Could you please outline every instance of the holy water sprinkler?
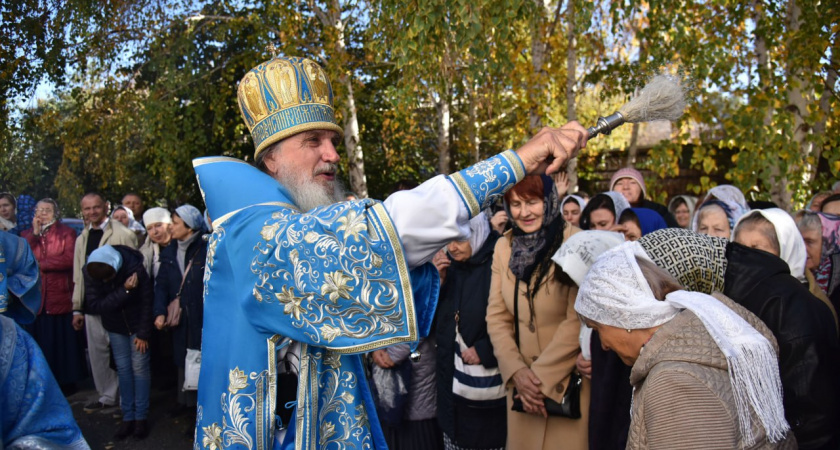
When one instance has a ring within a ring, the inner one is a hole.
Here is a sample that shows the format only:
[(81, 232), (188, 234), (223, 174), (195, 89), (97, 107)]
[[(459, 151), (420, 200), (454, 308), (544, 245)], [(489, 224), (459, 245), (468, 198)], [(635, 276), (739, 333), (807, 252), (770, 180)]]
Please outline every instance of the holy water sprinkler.
[(589, 138), (593, 138), (599, 134), (609, 135), (613, 129), (625, 123), (639, 123), (660, 120), (676, 121), (683, 113), (685, 106), (684, 90), (678, 77), (670, 75), (661, 74), (656, 76), (633, 98), (616, 112), (606, 117), (599, 117), (596, 125), (588, 128)]

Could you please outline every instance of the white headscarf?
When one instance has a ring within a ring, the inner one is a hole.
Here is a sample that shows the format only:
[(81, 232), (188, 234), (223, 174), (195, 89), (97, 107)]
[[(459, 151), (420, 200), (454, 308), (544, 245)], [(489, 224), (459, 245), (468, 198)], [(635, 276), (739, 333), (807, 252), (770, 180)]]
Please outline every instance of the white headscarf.
[[(592, 265), (602, 253), (623, 243), (625, 239), (622, 233), (600, 230), (589, 230), (576, 233), (564, 241), (560, 248), (551, 258), (579, 286)], [(591, 360), (591, 339), (592, 329), (581, 323), (579, 335), (579, 341), (582, 355), (585, 360)]]
[(172, 223), (171, 217), (171, 213), (167, 209), (159, 207), (155, 207), (146, 210), (143, 215), (143, 221), (146, 226), (149, 226), (155, 223), (165, 223), (167, 224)]
[(747, 217), (757, 214), (761, 215), (773, 224), (779, 244), (780, 250), (780, 258), (786, 262), (790, 269), (790, 273), (801, 282), (806, 282), (805, 271), (805, 266), (807, 255), (805, 244), (794, 220), (788, 213), (781, 209), (777, 208), (770, 208), (761, 210), (753, 210), (745, 214), (739, 219), (739, 223)]
[(469, 223), (470, 231), (469, 243), (472, 251), (471, 256), (475, 256), (481, 248), (488, 237), (491, 231), (488, 220), (484, 212), (482, 212), (472, 218)]
[(625, 242), (624, 234), (617, 232), (598, 230), (579, 231), (566, 239), (556, 253), (552, 256), (552, 260), (561, 267), (562, 271), (569, 275), (579, 287), (582, 283), (585, 276), (591, 266), (602, 253)]
[(622, 194), (614, 191), (610, 191), (602, 193), (608, 196), (612, 199), (614, 205), (615, 223), (617, 224), (619, 220), (622, 213), (626, 210), (631, 208), (630, 204)]
[(585, 207), (587, 202), (581, 197), (580, 196), (571, 194), (572, 195), (566, 195), (561, 202), (560, 207), (561, 212), (562, 214), (563, 207), (569, 199), (574, 199), (577, 203), (582, 211), (584, 207)]
[(754, 443), (751, 427), (751, 409), (755, 411), (771, 442), (778, 442), (784, 438), (790, 427), (785, 419), (777, 357), (770, 342), (739, 315), (711, 296), (699, 292), (678, 291), (668, 294), (663, 302), (656, 299), (636, 260), (636, 256), (647, 257), (639, 242), (627, 242), (601, 255), (591, 268), (579, 290), (575, 305), (578, 314), (598, 323), (622, 329), (646, 329), (661, 325), (671, 320), (683, 309), (691, 310), (702, 322), (726, 358), (742, 435), (748, 444)]
[(145, 234), (146, 232), (145, 227), (135, 220), (133, 212), (131, 209), (123, 205), (118, 205), (111, 214), (111, 219), (118, 210), (122, 210), (126, 212), (128, 219), (128, 223), (127, 228), (137, 233)]

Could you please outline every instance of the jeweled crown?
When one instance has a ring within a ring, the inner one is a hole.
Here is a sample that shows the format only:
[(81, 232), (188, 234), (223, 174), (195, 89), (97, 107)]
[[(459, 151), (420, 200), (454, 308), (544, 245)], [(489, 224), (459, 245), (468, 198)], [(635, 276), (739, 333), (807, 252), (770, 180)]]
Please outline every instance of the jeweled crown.
[(343, 129), (338, 124), (335, 118), (332, 88), (324, 70), (316, 63), (306, 58), (277, 56), (250, 70), (240, 82), (237, 92), (239, 106), (244, 120), (250, 131), (255, 147), (255, 158), (270, 145), (292, 135), (305, 131), (316, 129), (334, 130), (343, 136)]

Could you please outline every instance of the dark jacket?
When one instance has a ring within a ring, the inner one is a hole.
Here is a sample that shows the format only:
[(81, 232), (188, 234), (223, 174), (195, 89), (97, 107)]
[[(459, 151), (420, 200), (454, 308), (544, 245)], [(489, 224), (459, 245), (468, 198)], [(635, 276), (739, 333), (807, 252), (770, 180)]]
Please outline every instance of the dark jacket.
[(437, 370), (437, 420), (443, 431), (455, 439), (460, 446), (472, 448), (495, 448), (504, 447), (506, 439), (506, 408), (503, 402), (496, 407), (477, 408), (457, 402), (452, 393), (454, 372), (455, 336), (455, 312), (459, 312), (459, 330), (467, 346), (474, 346), (483, 366), (490, 368), (499, 366), (487, 331), (486, 314), (491, 278), (491, 268), (495, 246), (499, 236), (494, 230), (476, 254), (465, 262), (452, 261), (447, 270), (446, 280), (441, 289), (436, 316)]
[[(153, 295), (152, 286), (143, 265), (143, 257), (138, 251), (126, 246), (116, 245), (113, 247), (121, 254), (123, 261), (121, 268), (112, 280), (105, 282), (91, 278), (85, 266), (83, 272), (85, 287), (85, 313), (100, 315), (103, 326), (109, 332), (127, 335), (136, 334), (139, 339), (148, 340), (152, 337), (153, 326), (152, 309)], [(138, 276), (137, 286), (129, 291), (125, 290), (124, 283), (135, 272)]]
[(840, 349), (832, 315), (828, 307), (791, 275), (788, 265), (780, 258), (765, 252), (729, 242), (726, 252), (727, 264), (724, 294), (745, 307), (761, 319), (773, 333), (779, 344), (779, 363), (786, 417), (801, 448), (806, 449), (838, 448), (838, 434), (840, 427), (838, 420), (838, 375), (840, 368)]
[(42, 291), (42, 313), (53, 315), (71, 313), (73, 309), (72, 301), (73, 287), (73, 264), (76, 235), (75, 230), (57, 221), (38, 236), (34, 235), (31, 228), (24, 231), (21, 236), (28, 242), (39, 265)]
[[(173, 342), (173, 357), (176, 365), (183, 368), (187, 348), (196, 349), (201, 349), (201, 337), (203, 322), (203, 282), (207, 249), (207, 242), (200, 236), (188, 246), (185, 256), (185, 268), (192, 260), (192, 265), (184, 280), (180, 300), (182, 310), (181, 319), (179, 325), (171, 329)], [(154, 316), (166, 315), (168, 304), (176, 298), (182, 281), (182, 275), (177, 260), (178, 242), (174, 241), (160, 251), (160, 268), (155, 282), (154, 295)]]
[(661, 204), (654, 202), (650, 200), (644, 199), (639, 206), (640, 207), (650, 209), (656, 211), (664, 219), (666, 223), (669, 228), (679, 228), (679, 224), (677, 222), (675, 218), (670, 212), (667, 207)]

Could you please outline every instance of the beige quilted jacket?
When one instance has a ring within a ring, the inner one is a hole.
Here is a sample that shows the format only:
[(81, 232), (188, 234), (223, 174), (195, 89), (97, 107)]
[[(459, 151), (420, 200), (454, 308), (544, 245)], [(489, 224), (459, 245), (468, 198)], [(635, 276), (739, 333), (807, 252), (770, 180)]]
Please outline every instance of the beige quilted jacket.
[[(735, 404), (725, 358), (700, 320), (687, 309), (661, 327), (645, 346), (632, 369), (630, 381), (634, 388), (633, 403), (627, 449), (783, 449), (797, 449), (794, 437), (789, 433), (787, 439), (778, 443), (769, 442), (757, 418), (753, 422), (753, 434), (757, 440), (748, 448), (740, 435)], [(778, 354), (778, 344), (769, 329), (754, 315), (721, 294), (717, 293), (713, 295), (743, 317), (770, 341)]]

